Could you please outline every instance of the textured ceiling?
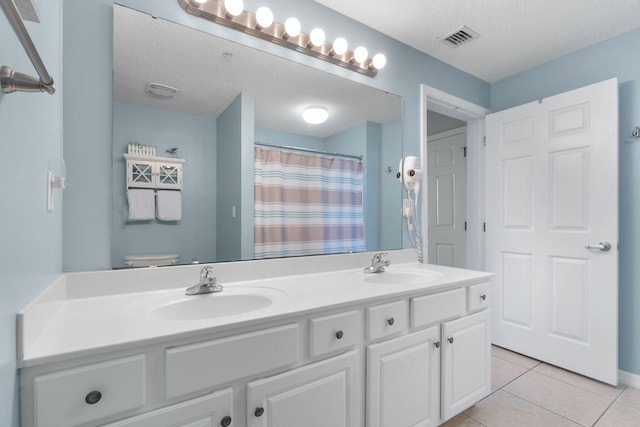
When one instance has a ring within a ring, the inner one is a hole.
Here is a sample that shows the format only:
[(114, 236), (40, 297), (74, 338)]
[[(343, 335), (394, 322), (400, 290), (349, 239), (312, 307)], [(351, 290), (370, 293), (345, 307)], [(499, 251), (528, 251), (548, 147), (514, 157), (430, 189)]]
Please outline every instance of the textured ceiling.
[[(243, 90), (254, 96), (256, 108), (256, 126), (318, 137), (325, 137), (367, 121), (382, 123), (401, 118), (401, 98), (348, 80), (198, 31), (123, 7), (114, 5), (114, 98), (120, 101), (217, 118)], [(304, 107), (313, 104), (321, 104), (328, 108), (331, 117), (323, 125), (307, 125), (301, 117)], [(165, 84), (179, 89), (178, 95), (170, 99), (162, 98), (146, 93), (145, 87), (148, 82)]]
[[(394, 0), (316, 0), (316, 1), (451, 65), (488, 82), (493, 82), (540, 64), (640, 27), (640, 0)], [(467, 44), (453, 48), (437, 40), (442, 36), (464, 25), (481, 35)]]

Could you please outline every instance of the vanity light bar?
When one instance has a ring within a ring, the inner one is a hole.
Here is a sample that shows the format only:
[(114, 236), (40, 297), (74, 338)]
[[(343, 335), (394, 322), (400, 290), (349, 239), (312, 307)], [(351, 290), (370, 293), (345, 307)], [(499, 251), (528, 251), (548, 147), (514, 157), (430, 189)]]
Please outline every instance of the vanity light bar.
[[(187, 13), (204, 18), (217, 23), (294, 50), (323, 60), (370, 77), (375, 77), (378, 71), (377, 64), (381, 69), (387, 61), (374, 61), (367, 56), (360, 62), (356, 61), (354, 51), (346, 49), (342, 54), (336, 53), (331, 42), (325, 41), (318, 44), (314, 37), (315, 45), (312, 41), (310, 34), (301, 32), (295, 36), (289, 36), (285, 30), (285, 25), (275, 21), (267, 27), (262, 27), (258, 24), (255, 13), (244, 10), (236, 16), (231, 15), (226, 9), (224, 0), (183, 0), (178, 0), (179, 4)], [(377, 54), (377, 59), (385, 57), (381, 54)]]

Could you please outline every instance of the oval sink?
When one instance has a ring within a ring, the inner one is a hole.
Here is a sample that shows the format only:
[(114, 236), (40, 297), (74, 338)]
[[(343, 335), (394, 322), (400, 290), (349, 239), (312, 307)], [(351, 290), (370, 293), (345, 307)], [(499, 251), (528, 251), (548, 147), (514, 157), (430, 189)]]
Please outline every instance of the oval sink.
[(417, 269), (397, 270), (396, 271), (387, 268), (387, 272), (367, 274), (364, 280), (366, 282), (379, 284), (400, 285), (417, 285), (429, 283), (444, 277), (440, 273)]
[(142, 311), (147, 318), (166, 321), (193, 321), (240, 315), (266, 308), (272, 305), (283, 292), (275, 289), (252, 287), (226, 287), (222, 292), (198, 295), (185, 295), (183, 290), (174, 290), (141, 300), (129, 307), (130, 310), (138, 312)]
[(211, 294), (192, 296), (188, 296), (150, 310), (148, 313), (151, 317), (158, 318), (165, 320), (198, 320), (219, 317), (231, 316), (246, 313), (264, 308), (272, 304), (272, 299), (261, 295), (225, 295), (223, 292), (216, 294)]

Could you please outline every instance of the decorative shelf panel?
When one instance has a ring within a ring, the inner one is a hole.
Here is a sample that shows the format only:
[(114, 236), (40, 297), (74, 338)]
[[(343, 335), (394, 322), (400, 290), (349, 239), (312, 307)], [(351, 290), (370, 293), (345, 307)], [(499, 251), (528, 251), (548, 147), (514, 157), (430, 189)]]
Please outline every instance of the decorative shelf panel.
[(150, 157), (124, 154), (127, 165), (127, 188), (142, 188), (165, 189), (172, 189), (181, 190), (183, 183), (183, 169), (184, 159), (161, 157)]

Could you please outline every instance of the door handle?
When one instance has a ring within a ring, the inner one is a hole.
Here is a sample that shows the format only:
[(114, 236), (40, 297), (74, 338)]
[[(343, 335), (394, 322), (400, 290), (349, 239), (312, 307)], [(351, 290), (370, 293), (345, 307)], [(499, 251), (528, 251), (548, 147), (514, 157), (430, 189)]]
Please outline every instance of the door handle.
[(586, 246), (585, 244), (585, 248), (590, 250), (594, 249), (598, 249), (601, 251), (609, 251), (612, 247), (610, 243), (608, 242), (600, 242), (600, 243), (592, 245), (587, 244)]

